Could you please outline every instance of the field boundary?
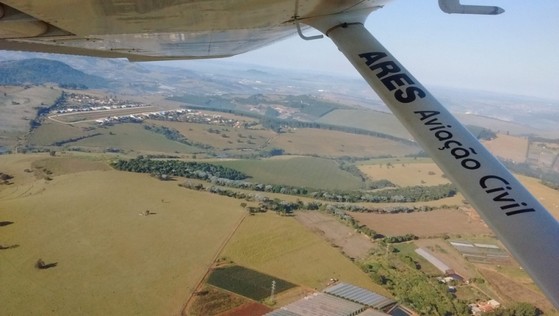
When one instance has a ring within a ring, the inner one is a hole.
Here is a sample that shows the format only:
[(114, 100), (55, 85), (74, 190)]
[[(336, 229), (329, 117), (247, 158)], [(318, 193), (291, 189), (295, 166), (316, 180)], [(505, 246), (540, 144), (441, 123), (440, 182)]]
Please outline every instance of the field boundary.
[(193, 298), (195, 297), (195, 293), (199, 291), (205, 283), (211, 271), (214, 266), (217, 259), (239, 228), (249, 213), (245, 213), (237, 223), (234, 228), (231, 232), (224, 240), (218, 249), (206, 271), (200, 280), (194, 288), (192, 292), (188, 297), (181, 310), (182, 310), (180, 315), (187, 316), (187, 312), (193, 302)]

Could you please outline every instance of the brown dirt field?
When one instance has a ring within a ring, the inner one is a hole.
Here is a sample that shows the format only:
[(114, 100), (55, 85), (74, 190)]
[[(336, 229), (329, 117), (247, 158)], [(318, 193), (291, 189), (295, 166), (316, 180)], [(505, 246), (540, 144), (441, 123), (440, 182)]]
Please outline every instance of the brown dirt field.
[(444, 234), (491, 234), (490, 230), (480, 218), (469, 209), (440, 209), (427, 212), (418, 212), (403, 214), (351, 213), (351, 216), (358, 220), (359, 222), (384, 235), (403, 235), (411, 233), (421, 237), (432, 236)]
[(248, 316), (246, 315), (255, 316), (260, 316), (272, 311), (272, 309), (264, 305), (256, 303), (248, 303), (229, 311), (219, 314), (219, 316)]
[(311, 211), (307, 212), (297, 212), (295, 218), (306, 227), (322, 236), (324, 238), (336, 246), (341, 248), (344, 253), (353, 258), (363, 258), (366, 256), (373, 245), (373, 243), (370, 239), (338, 221), (337, 219), (332, 216), (316, 212)]
[(219, 315), (229, 315), (228, 312), (237, 309), (238, 307), (252, 304), (254, 304), (247, 299), (243, 297), (223, 290), (212, 286), (205, 286), (201, 291), (206, 293), (203, 295), (197, 296), (190, 307), (188, 311), (185, 315), (194, 316)]
[(478, 270), (497, 292), (500, 297), (506, 300), (505, 304), (511, 304), (517, 302), (526, 302), (534, 305), (544, 311), (546, 315), (559, 315), (559, 313), (553, 311), (553, 306), (545, 297), (541, 292), (532, 290), (524, 284), (514, 281), (500, 273), (491, 269), (479, 268)]
[(451, 182), (446, 178), (442, 177), (443, 173), (437, 165), (433, 162), (409, 163), (404, 163), (392, 162), (390, 166), (386, 164), (362, 165), (358, 166), (361, 171), (367, 175), (370, 179), (375, 180), (386, 179), (397, 185), (402, 186), (426, 185), (430, 186), (449, 183)]
[(514, 136), (503, 134), (498, 134), (497, 138), (483, 143), (486, 148), (492, 153), (497, 156), (507, 159), (512, 160), (518, 163), (522, 163), (526, 161), (526, 156), (528, 151), (528, 147), (529, 143), (527, 137)]

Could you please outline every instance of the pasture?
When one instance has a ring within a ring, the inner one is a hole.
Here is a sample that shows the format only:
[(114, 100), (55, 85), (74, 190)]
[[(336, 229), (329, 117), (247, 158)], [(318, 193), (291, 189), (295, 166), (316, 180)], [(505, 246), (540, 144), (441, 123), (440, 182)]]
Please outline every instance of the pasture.
[[(50, 146), (56, 142), (67, 142), (61, 146), (76, 147), (81, 147), (97, 151), (102, 151), (109, 147), (118, 148), (126, 151), (145, 152), (167, 152), (190, 153), (200, 151), (200, 149), (167, 139), (162, 135), (144, 129), (143, 125), (130, 123), (104, 127), (100, 127), (94, 124), (80, 125), (62, 124), (49, 120), (45, 120), (45, 122), (31, 133), (29, 139), (30, 144), (41, 146)], [(75, 141), (70, 140), (85, 137)]]
[(411, 135), (407, 132), (400, 122), (396, 119), (394, 115), (390, 113), (371, 110), (359, 109), (337, 109), (318, 119), (319, 122), (342, 126), (354, 127), (385, 134), (405, 139), (412, 139)]
[(297, 128), (285, 133), (278, 134), (270, 140), (269, 146), (276, 147), (284, 149), (287, 153), (295, 155), (317, 155), (331, 157), (351, 156), (360, 157), (397, 156), (403, 156), (415, 153), (419, 151), (418, 146), (409, 145), (389, 139), (365, 135), (360, 135), (337, 131), (323, 129)]
[(516, 175), (517, 178), (536, 198), (555, 218), (559, 220), (559, 191), (546, 186), (540, 183), (539, 179), (518, 175)]
[(35, 118), (37, 111), (37, 107), (47, 107), (53, 104), (56, 99), (60, 96), (61, 92), (57, 89), (51, 89), (45, 86), (32, 86), (28, 87), (12, 86), (0, 86), (0, 132), (15, 135), (19, 135), (28, 131), (29, 127), (29, 121)]
[[(219, 150), (245, 150), (258, 151), (262, 148), (266, 147), (267, 143), (270, 138), (274, 137), (275, 133), (269, 130), (257, 130), (236, 128), (229, 126), (221, 126), (197, 123), (175, 122), (148, 120), (146, 123), (163, 126), (177, 130), (186, 138), (191, 141), (210, 145)], [(246, 118), (240, 117), (237, 119), (246, 120), (250, 120)]]
[(492, 140), (483, 142), (483, 144), (490, 152), (499, 157), (509, 160), (511, 160), (517, 163), (522, 163), (526, 162), (528, 151), (529, 142), (527, 137), (514, 136), (503, 134), (498, 134), (496, 138)]
[(341, 190), (355, 190), (361, 188), (362, 183), (360, 178), (340, 169), (335, 161), (321, 158), (280, 156), (268, 159), (258, 160), (239, 160), (219, 161), (215, 163), (238, 170), (252, 177), (248, 180), (255, 183), (280, 184), (312, 188), (320, 189)]
[(382, 234), (390, 236), (404, 235), (410, 233), (422, 237), (426, 237), (447, 234), (452, 235), (456, 234), (467, 235), (488, 235), (492, 233), (491, 231), (473, 210), (469, 210), (452, 208), (453, 209), (439, 209), (427, 212), (402, 213), (398, 214), (351, 213), (351, 216), (361, 223)]
[(372, 180), (377, 180), (386, 179), (399, 186), (413, 186), (422, 185), (431, 186), (449, 183), (451, 182), (445, 177), (443, 177), (443, 173), (435, 163), (431, 162), (410, 162), (389, 160), (383, 163), (365, 164), (358, 165), (358, 168)]
[[(181, 188), (174, 182), (162, 182), (146, 175), (114, 171), (92, 170), (54, 175), (51, 181), (37, 180), (32, 173), (22, 171), (31, 168), (33, 161), (48, 155), (11, 155), (0, 157), (2, 169), (15, 176), (13, 185), (0, 187), (0, 219), (11, 224), (0, 226), (0, 245), (17, 247), (0, 250), (0, 298), (3, 314), (51, 314), (126, 315), (138, 314), (161, 315), (178, 314), (185, 300), (210, 265), (224, 239), (228, 236), (245, 212), (236, 200)], [(57, 263), (55, 267), (43, 271), (33, 267), (40, 257), (47, 264)], [(151, 215), (140, 215), (150, 209)]]
[(89, 138), (70, 143), (69, 146), (90, 147), (104, 149), (108, 147), (119, 148), (127, 151), (144, 152), (161, 152), (190, 153), (200, 151), (200, 149), (190, 146), (168, 139), (164, 136), (144, 129), (142, 124), (119, 124), (111, 126), (106, 129), (96, 129), (103, 134), (101, 135)]
[(293, 217), (285, 217), (270, 212), (247, 217), (221, 254), (239, 265), (309, 288), (323, 289), (328, 283), (331, 277), (372, 290), (383, 295), (389, 295), (383, 288), (373, 283), (365, 273), (361, 271), (358, 267), (320, 236), (308, 230)]

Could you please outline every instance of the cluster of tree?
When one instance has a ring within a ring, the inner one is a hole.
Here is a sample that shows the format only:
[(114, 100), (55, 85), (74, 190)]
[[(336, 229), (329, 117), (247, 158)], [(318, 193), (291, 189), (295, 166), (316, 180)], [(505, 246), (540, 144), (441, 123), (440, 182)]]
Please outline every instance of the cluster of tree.
[(339, 168), (361, 179), (362, 183), (368, 180), (368, 178), (355, 164), (345, 160), (340, 160), (339, 163)]
[(489, 140), (493, 139), (497, 137), (497, 134), (491, 130), (480, 126), (474, 125), (467, 125), (466, 127), (477, 139), (484, 140)]
[(11, 181), (9, 180), (13, 179), (13, 176), (10, 175), (2, 172), (0, 172), (0, 184), (11, 184)]
[(160, 134), (164, 136), (168, 139), (174, 141), (190, 146), (200, 148), (206, 150), (211, 150), (215, 148), (208, 144), (198, 142), (194, 142), (189, 140), (181, 134), (178, 130), (171, 128), (163, 126), (157, 125), (150, 125), (144, 124), (144, 129)]
[(361, 191), (336, 193), (325, 191), (312, 192), (311, 196), (313, 197), (330, 201), (355, 203), (356, 202), (391, 202), (398, 203), (407, 202), (430, 201), (454, 196), (457, 192), (455, 187), (451, 184), (441, 184), (443, 185), (429, 186), (415, 186), (390, 189), (372, 192), (359, 192)]
[(233, 180), (242, 180), (249, 177), (243, 173), (233, 169), (208, 163), (190, 162), (171, 160), (154, 160), (145, 158), (142, 156), (137, 157), (139, 158), (128, 160), (118, 160), (112, 163), (113, 167), (119, 170), (142, 173), (165, 175), (207, 180), (211, 177), (223, 178)]
[(389, 290), (398, 300), (402, 304), (410, 307), (418, 312), (422, 315), (469, 315), (469, 309), (465, 301), (461, 301), (449, 293), (447, 286), (439, 283), (421, 271), (421, 266), (410, 257), (403, 255), (395, 251), (375, 257), (369, 262), (362, 266), (363, 270), (370, 276), (372, 280)]
[(536, 316), (543, 315), (542, 311), (534, 306), (528, 303), (519, 302), (508, 308), (500, 308), (490, 313), (483, 314), (486, 316)]
[(206, 95), (206, 96), (186, 94), (181, 96), (174, 96), (169, 98), (169, 100), (177, 101), (199, 106), (200, 107), (209, 110), (214, 110), (221, 111), (225, 109), (234, 109), (235, 105), (230, 98), (226, 96), (212, 95)]
[(272, 148), (268, 150), (264, 150), (260, 151), (260, 156), (263, 157), (267, 157), (280, 156), (284, 154), (284, 149), (278, 148)]
[(532, 166), (528, 163), (519, 163), (509, 160), (500, 159), (501, 161), (507, 168), (513, 172), (521, 174), (530, 177), (539, 178), (543, 184), (554, 189), (559, 189), (559, 173), (549, 169), (545, 169), (537, 168)]
[(380, 179), (382, 180), (368, 181), (367, 184), (367, 188), (371, 190), (387, 188), (392, 188), (397, 186), (391, 182), (390, 181), (385, 179)]
[(418, 238), (416, 235), (412, 234), (405, 234), (407, 235), (393, 236), (388, 236), (383, 238), (383, 241), (386, 243), (398, 243), (410, 241), (415, 240), (419, 239)]
[(308, 189), (303, 187), (287, 186), (288, 185), (270, 184), (254, 183), (246, 181), (235, 180), (219, 178), (220, 177), (210, 177), (208, 180), (215, 185), (225, 186), (230, 187), (244, 189), (261, 192), (266, 192), (286, 194), (295, 195), (308, 195)]
[(103, 88), (108, 87), (108, 81), (100, 77), (86, 74), (81, 71), (77, 70), (62, 62), (48, 59), (36, 58), (29, 58), (31, 59), (9, 60), (0, 62), (0, 84), (5, 85), (39, 84), (52, 83), (68, 83), (80, 85), (87, 85), (93, 88)]
[(354, 127), (334, 125), (330, 124), (315, 122), (306, 122), (289, 119), (284, 119), (268, 117), (261, 117), (260, 122), (263, 127), (274, 131), (277, 133), (281, 133), (287, 128), (308, 128), (332, 130), (354, 134), (371, 136), (395, 141), (409, 145), (416, 145), (415, 142), (402, 138), (397, 137), (390, 135), (368, 130)]
[(41, 107), (37, 108), (37, 113), (36, 117), (32, 120), (30, 122), (30, 127), (32, 130), (40, 126), (42, 121), (46, 115), (52, 111), (55, 108), (60, 106), (65, 102), (66, 98), (66, 93), (62, 92), (60, 96), (54, 101), (52, 105), (45, 107)]
[(399, 205), (387, 207), (372, 207), (354, 204), (336, 204), (335, 207), (341, 210), (352, 212), (366, 213), (389, 214), (407, 213), (418, 212), (423, 212), (432, 211), (436, 207), (426, 206), (413, 206)]
[(317, 117), (321, 117), (334, 110), (341, 107), (341, 105), (336, 103), (331, 102), (324, 100), (312, 95), (289, 95), (279, 102), (279, 103), (284, 105), (288, 107), (299, 109), (301, 113), (308, 114)]
[(65, 89), (80, 90), (87, 90), (88, 88), (88, 86), (84, 84), (72, 83), (60, 83), (58, 86), (61, 88)]
[(102, 135), (101, 133), (92, 133), (94, 134), (90, 134), (77, 137), (71, 138), (66, 139), (57, 141), (51, 144), (51, 146), (62, 146), (66, 144), (79, 141), (85, 139), (97, 136)]
[(354, 229), (358, 232), (366, 235), (373, 239), (377, 239), (385, 237), (381, 234), (380, 234), (366, 226), (361, 224), (360, 222), (349, 215), (342, 209), (338, 208), (336, 205), (326, 204), (321, 204), (318, 209), (325, 212), (338, 218), (345, 224)]

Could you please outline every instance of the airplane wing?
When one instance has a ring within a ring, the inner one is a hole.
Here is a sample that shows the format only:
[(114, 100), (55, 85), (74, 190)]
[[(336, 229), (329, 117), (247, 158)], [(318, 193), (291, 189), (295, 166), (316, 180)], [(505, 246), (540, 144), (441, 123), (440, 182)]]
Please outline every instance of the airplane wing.
[[(370, 13), (380, 8), (391, 0), (88, 0), (3, 0), (0, 9), (0, 49), (73, 54), (104, 57), (125, 57), (133, 61), (224, 57), (246, 52), (282, 39), (296, 33), (300, 23), (310, 25), (330, 37), (342, 52), (403, 124), (455, 184), (557, 308), (559, 307), (559, 223), (515, 178), (512, 174), (475, 139), (363, 26), (365, 20)], [(504, 12), (500, 7), (463, 5), (457, 0), (439, 0), (439, 7), (448, 14), (499, 14)]]
[(190, 1), (184, 0), (61, 0), (54, 1), (33, 0), (4, 0), (0, 6), (0, 49), (70, 54), (103, 57), (127, 58), (132, 61), (144, 61), (227, 57), (259, 48), (293, 35), (297, 33), (294, 22), (301, 16), (308, 18), (335, 14), (359, 8), (378, 8), (390, 0), (365, 1), (361, 0), (328, 1), (320, 0), (239, 0), (235, 1), (223, 0)]

